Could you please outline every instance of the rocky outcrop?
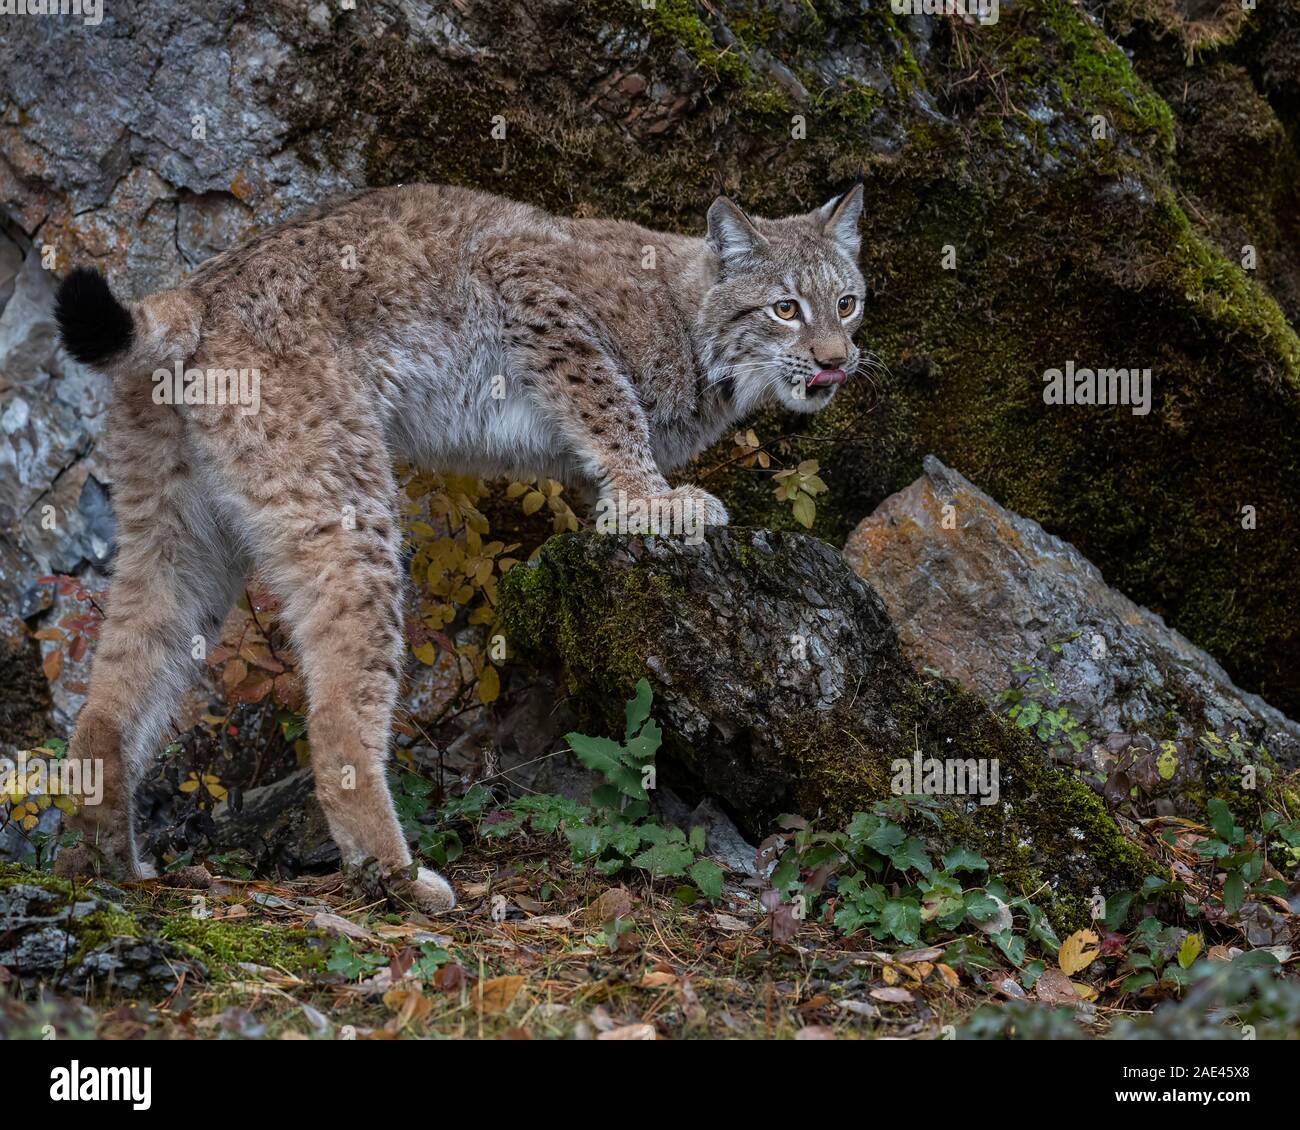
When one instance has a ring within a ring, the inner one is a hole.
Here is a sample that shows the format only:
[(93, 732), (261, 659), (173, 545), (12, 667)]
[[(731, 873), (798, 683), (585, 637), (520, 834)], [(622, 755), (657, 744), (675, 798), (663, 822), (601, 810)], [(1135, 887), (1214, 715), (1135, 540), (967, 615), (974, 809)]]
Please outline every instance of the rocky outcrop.
[(663, 781), (691, 800), (706, 792), (722, 799), (745, 833), (764, 835), (783, 811), (835, 822), (894, 794), (925, 791), (919, 778), (902, 781), (899, 768), (983, 765), (996, 787), (984, 790), (973, 781), (932, 798), (940, 814), (943, 838), (981, 849), (1013, 883), (1049, 884), (1063, 906), (1098, 882), (1123, 886), (1143, 875), (1145, 864), (1088, 787), (1053, 767), (1038, 742), (993, 714), (977, 697), (915, 668), (904, 656), (883, 603), (830, 546), (804, 535), (732, 528), (713, 532), (698, 546), (676, 539), (567, 535), (552, 539), (535, 562), (512, 570), (501, 583), (501, 618), (519, 655), (535, 663), (559, 665), (590, 733), (621, 732), (623, 703), (640, 677), (648, 677), (655, 695), (653, 714), (664, 730)]
[[(761, 439), (797, 434), (798, 456), (820, 458), (831, 493), (819, 500), (817, 532), (836, 541), (885, 497), (914, 479), (927, 450), (962, 468), (1007, 505), (1069, 538), (1121, 588), (1220, 658), (1237, 682), (1294, 712), (1300, 704), (1300, 623), (1285, 611), (1300, 578), (1300, 487), (1297, 314), (1296, 89), (1300, 0), (1190, 13), (1182, 5), (1104, 4), (1098, 18), (1067, 0), (1007, 2), (991, 27), (946, 17), (894, 17), (887, 5), (665, 0), (651, 6), (587, 0), (490, 0), (454, 6), (415, 0), (295, 7), (218, 1), (197, 7), (164, 1), (108, 4), (98, 27), (67, 18), (9, 20), (0, 47), (0, 282), (0, 342), (0, 456), (20, 477), (0, 498), (0, 609), (31, 615), (30, 574), (100, 559), (107, 536), (93, 439), (99, 394), (91, 378), (51, 352), (43, 263), (97, 262), (127, 294), (158, 288), (255, 229), (343, 188), (420, 179), (472, 184), (566, 212), (620, 216), (675, 230), (698, 230), (711, 195), (722, 186), (760, 212), (810, 207), (866, 168), (866, 265), (873, 291), (862, 341), (888, 368), (852, 385), (818, 418), (759, 420)], [(1043, 404), (1041, 373), (1074, 358), (1079, 364), (1152, 367), (1151, 414)], [(726, 463), (726, 448), (705, 458), (712, 484), (743, 522), (792, 525), (764, 477)], [(38, 523), (45, 503), (60, 513), (56, 545)], [(1245, 505), (1259, 518), (1255, 531), (1240, 528)]]
[[(1134, 788), (1147, 803), (1200, 816), (1206, 794), (1225, 791), (1241, 800), (1271, 783), (1273, 770), (1300, 768), (1300, 727), (1257, 696), (1241, 691), (1213, 658), (1153, 614), (1106, 584), (1099, 570), (1072, 546), (1002, 506), (931, 455), (920, 479), (890, 498), (856, 528), (845, 547), (845, 558), (882, 598), (907, 654), (918, 666), (957, 680), (1003, 710), (1017, 697), (1036, 704), (1032, 717), (1064, 707), (1088, 740), (1072, 743), (1064, 733), (1051, 742), (1061, 760), (1083, 769), (1099, 789), (1107, 785), (1121, 798)], [(1254, 765), (1259, 780), (1243, 788), (1243, 768)]]

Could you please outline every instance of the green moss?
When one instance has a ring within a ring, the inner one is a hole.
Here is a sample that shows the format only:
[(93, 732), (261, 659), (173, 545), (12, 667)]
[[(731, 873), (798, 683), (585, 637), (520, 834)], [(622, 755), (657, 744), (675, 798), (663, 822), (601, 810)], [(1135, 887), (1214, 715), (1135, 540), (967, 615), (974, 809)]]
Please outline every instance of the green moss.
[[(69, 968), (74, 967), (88, 954), (117, 938), (139, 938), (146, 935), (138, 920), (124, 910), (109, 902), (102, 896), (96, 883), (84, 888), (76, 888), (68, 881), (26, 865), (0, 862), (0, 888), (19, 884), (38, 887), (50, 895), (47, 913), (60, 918), (60, 925), (75, 937), (77, 944), (76, 954), (69, 959)], [(79, 900), (94, 897), (100, 904), (97, 909), (76, 918), (66, 912)]]
[(183, 910), (159, 919), (158, 934), (175, 944), (178, 949), (202, 960), (216, 976), (239, 976), (238, 963), (251, 963), (296, 973), (321, 969), (324, 963), (322, 935), (317, 932), (260, 923), (245, 923), (197, 918)]
[(1295, 386), (1300, 387), (1300, 339), (1275, 302), (1241, 268), (1195, 231), (1171, 192), (1166, 190), (1160, 194), (1159, 203), (1163, 216), (1171, 228), (1168, 261), (1173, 277), (1170, 281), (1170, 290), (1183, 295), (1198, 315), (1212, 320), (1226, 341), (1244, 340), (1252, 349), (1270, 354), (1280, 361), (1287, 379)]
[(1119, 128), (1150, 138), (1162, 158), (1171, 158), (1175, 149), (1173, 117), (1167, 104), (1134, 74), (1131, 64), (1120, 48), (1113, 43), (1072, 4), (1064, 0), (1041, 0), (1031, 8), (1059, 38), (1065, 50), (1064, 73), (1057, 78), (1068, 98), (1075, 94), (1084, 107), (1104, 111)]
[[(589, 542), (560, 535), (548, 540), (538, 561), (512, 569), (501, 581), (499, 614), (512, 654), (527, 659), (555, 653), (562, 657), (573, 684), (582, 676), (599, 686), (613, 704), (619, 705), (644, 673), (644, 657), (651, 643), (657, 608), (682, 596), (667, 589), (661, 580), (623, 569), (610, 582), (598, 568), (590, 568), (582, 556), (594, 546), (597, 552), (614, 552), (617, 542), (613, 537)], [(593, 602), (608, 603), (610, 614), (595, 622), (584, 614)]]

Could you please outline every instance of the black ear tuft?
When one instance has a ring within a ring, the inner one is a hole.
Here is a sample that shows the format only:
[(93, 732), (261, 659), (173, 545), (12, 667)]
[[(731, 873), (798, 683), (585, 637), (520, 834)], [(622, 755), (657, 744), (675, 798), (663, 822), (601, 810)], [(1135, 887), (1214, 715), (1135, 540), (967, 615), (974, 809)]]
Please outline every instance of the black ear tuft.
[(75, 268), (61, 283), (55, 301), (55, 315), (64, 349), (76, 360), (87, 365), (99, 365), (130, 348), (134, 335), (132, 315), (113, 295), (103, 275), (93, 268)]

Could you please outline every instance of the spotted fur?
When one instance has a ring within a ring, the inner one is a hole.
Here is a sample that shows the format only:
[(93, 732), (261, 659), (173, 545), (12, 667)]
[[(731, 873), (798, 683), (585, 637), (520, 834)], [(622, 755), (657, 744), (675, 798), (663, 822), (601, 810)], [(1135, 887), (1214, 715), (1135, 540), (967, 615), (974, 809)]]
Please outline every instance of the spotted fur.
[[(64, 873), (97, 867), (140, 874), (131, 821), (131, 794), (192, 676), (194, 639), (213, 638), (250, 568), (258, 568), (278, 593), (307, 685), (312, 758), (319, 799), (347, 868), (375, 860), (391, 894), (427, 912), (451, 907), (455, 896), (441, 876), (413, 867), (384, 779), (391, 721), (404, 654), (393, 461), (486, 475), (550, 474), (605, 495), (684, 499), (719, 524), (727, 519), (721, 503), (696, 487), (671, 488), (665, 476), (764, 403), (813, 412), (830, 401), (836, 388), (809, 385), (818, 370), (854, 371), (865, 284), (857, 266), (860, 187), (810, 213), (779, 220), (751, 219), (724, 197), (712, 204), (706, 237), (663, 234), (621, 221), (563, 219), (525, 205), (460, 188), (414, 185), (364, 192), (285, 223), (205, 263), (181, 286), (130, 306), (125, 327), (105, 291), (83, 278), (66, 292), (59, 314), (71, 344), (97, 357), (114, 382), (109, 436), (120, 547), (89, 693), (68, 754), (103, 761), (106, 800), (74, 821), (86, 837), (58, 859)], [(187, 368), (256, 369), (261, 375), (260, 406), (249, 414), (227, 404), (157, 404), (152, 374), (180, 362)], [(797, 302), (798, 319), (777, 317), (774, 302)], [(836, 307), (847, 295), (855, 300), (851, 316)]]

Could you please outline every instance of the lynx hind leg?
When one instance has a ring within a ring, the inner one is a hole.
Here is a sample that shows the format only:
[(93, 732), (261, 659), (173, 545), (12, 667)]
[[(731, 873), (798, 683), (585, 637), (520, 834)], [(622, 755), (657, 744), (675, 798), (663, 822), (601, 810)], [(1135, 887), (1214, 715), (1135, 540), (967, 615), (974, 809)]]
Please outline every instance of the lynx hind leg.
[(80, 842), (63, 847), (56, 859), (56, 871), (65, 875), (100, 873), (121, 877), (141, 877), (149, 872), (138, 860), (133, 827), (132, 794), (174, 715), (178, 698), (189, 688), (198, 668), (196, 640), (212, 641), (240, 586), (245, 563), (189, 471), (179, 418), (166, 407), (122, 404), (115, 405), (118, 451), (115, 463), (114, 504), (118, 527), (118, 544), (106, 612), (94, 655), (89, 692), (74, 729), (67, 757), (81, 767), (82, 791), (76, 813), (65, 820), (65, 830), (80, 833)]
[(416, 869), (396, 815), (387, 780), (391, 725), (405, 652), (400, 585), (400, 536), (391, 505), (394, 495), (389, 458), (380, 438), (353, 424), (312, 441), (324, 464), (313, 469), (313, 484), (292, 490), (269, 483), (259, 487), (252, 516), (259, 562), (275, 585), (307, 686), (308, 734), (317, 795), (347, 871), (364, 884), (373, 866), (386, 893), (398, 903), (430, 914), (450, 909), (456, 904), (450, 885), (432, 870)]

